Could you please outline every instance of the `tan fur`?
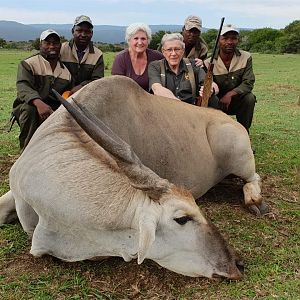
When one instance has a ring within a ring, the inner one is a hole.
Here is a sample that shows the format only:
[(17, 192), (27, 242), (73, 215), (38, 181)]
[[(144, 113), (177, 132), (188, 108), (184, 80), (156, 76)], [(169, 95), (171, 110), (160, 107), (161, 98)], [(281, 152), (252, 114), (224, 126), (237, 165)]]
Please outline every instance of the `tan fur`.
[(167, 179), (178, 186), (182, 186), (191, 191), (194, 197), (198, 198), (229, 174), (236, 174), (246, 181), (255, 174), (255, 164), (250, 142), (247, 132), (240, 124), (222, 112), (212, 109), (198, 107), (178, 101), (152, 95), (140, 89), (134, 81), (123, 76), (112, 76), (94, 82), (84, 88), (74, 96), (78, 102), (85, 106), (131, 146), (143, 163), (163, 178)]
[[(122, 256), (126, 262), (137, 257), (139, 263), (148, 258), (173, 271), (190, 276), (204, 276), (211, 277), (215, 274), (236, 279), (242, 276), (236, 265), (237, 255), (231, 252), (217, 230), (203, 217), (191, 194), (202, 194), (230, 171), (237, 170), (244, 161), (248, 163), (244, 177), (255, 183), (253, 156), (249, 155), (247, 140), (242, 129), (229, 118), (218, 112), (208, 109), (204, 111), (198, 108), (147, 94), (128, 78), (118, 76), (99, 80), (85, 87), (74, 96), (80, 103), (84, 104), (131, 146), (143, 163), (161, 175), (160, 181), (153, 180), (167, 187), (156, 202), (151, 200), (151, 192), (143, 188), (146, 177), (140, 178), (136, 172), (134, 182), (132, 177), (125, 175), (115, 158), (87, 136), (70, 117), (62, 106), (41, 125), (20, 157), (13, 166), (10, 172), (10, 186), (9, 203), (14, 198), (19, 219), (24, 229), (32, 238), (31, 254), (41, 256), (47, 253), (67, 261), (73, 261), (102, 256)], [(224, 137), (224, 128), (232, 132), (226, 137), (235, 139), (234, 150), (238, 151), (240, 159), (236, 159), (229, 141), (223, 141), (221, 149), (219, 145), (218, 128)], [(163, 178), (188, 188), (191, 192), (175, 186)], [(238, 165), (230, 166), (230, 161), (238, 160)], [(182, 217), (186, 224), (179, 224)], [(142, 188), (138, 189), (140, 179)], [(226, 157), (225, 165), (222, 154)], [(6, 197), (0, 197), (0, 202)], [(229, 145), (230, 149), (223, 147)]]

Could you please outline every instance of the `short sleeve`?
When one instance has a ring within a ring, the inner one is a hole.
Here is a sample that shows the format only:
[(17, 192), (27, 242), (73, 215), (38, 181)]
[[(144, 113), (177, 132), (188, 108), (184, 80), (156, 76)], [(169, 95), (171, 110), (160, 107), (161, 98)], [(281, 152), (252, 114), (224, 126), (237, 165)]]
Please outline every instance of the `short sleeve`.
[(154, 61), (150, 63), (148, 68), (149, 86), (149, 91), (153, 90), (152, 89), (152, 85), (155, 83), (161, 83), (161, 74), (160, 65), (160, 61)]
[(126, 70), (124, 58), (124, 51), (122, 54), (122, 52), (118, 54), (117, 55), (114, 60), (112, 67), (112, 72), (111, 70), (112, 75), (125, 75), (126, 77)]

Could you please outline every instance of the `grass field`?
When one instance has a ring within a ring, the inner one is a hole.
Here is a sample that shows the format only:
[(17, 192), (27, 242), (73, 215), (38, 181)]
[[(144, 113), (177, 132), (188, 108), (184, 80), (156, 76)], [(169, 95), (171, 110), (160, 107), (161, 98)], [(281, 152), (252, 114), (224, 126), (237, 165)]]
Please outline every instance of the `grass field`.
[[(262, 218), (258, 218), (248, 213), (240, 204), (242, 197), (242, 183), (237, 179), (228, 180), (221, 183), (204, 195), (199, 203), (202, 209), (234, 247), (241, 253), (246, 265), (245, 277), (242, 281), (214, 280), (199, 278), (189, 278), (168, 271), (148, 260), (139, 266), (136, 262), (126, 263), (121, 258), (113, 258), (103, 262), (90, 262), (64, 263), (52, 257), (33, 258), (29, 253), (30, 245), (18, 222), (0, 227), (0, 299), (192, 299), (300, 299), (300, 208), (299, 203), (300, 167), (300, 80), (299, 76), (300, 62), (300, 55), (265, 55), (253, 54), (256, 79), (255, 91), (258, 101), (251, 131), (251, 139), (256, 152), (257, 171), (263, 177), (263, 197), (272, 208), (272, 213)], [(8, 190), (8, 174), (10, 166), (18, 156), (18, 128), (16, 124), (10, 133), (6, 133), (12, 103), (16, 94), (15, 89), (15, 81), (18, 62), (31, 54), (27, 52), (0, 50), (0, 166), (1, 172), (0, 195)], [(109, 76), (113, 57), (112, 53), (105, 54), (106, 76)]]

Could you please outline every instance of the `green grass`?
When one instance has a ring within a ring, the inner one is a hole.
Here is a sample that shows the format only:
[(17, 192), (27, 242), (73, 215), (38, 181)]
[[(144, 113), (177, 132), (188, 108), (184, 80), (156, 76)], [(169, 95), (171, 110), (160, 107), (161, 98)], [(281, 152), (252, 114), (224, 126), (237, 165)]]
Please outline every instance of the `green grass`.
[(254, 66), (256, 77), (255, 91), (258, 101), (254, 119), (254, 125), (251, 134), (254, 146), (258, 153), (256, 161), (258, 168), (264, 172), (276, 175), (280, 175), (284, 174), (283, 179), (285, 183), (292, 184), (296, 182), (296, 175), (299, 171), (300, 159), (299, 151), (300, 147), (300, 89), (299, 70), (300, 64), (299, 55), (257, 55), (254, 55)]
[[(241, 184), (218, 186), (207, 193), (200, 205), (202, 209), (234, 247), (241, 253), (246, 265), (245, 278), (240, 282), (185, 277), (168, 271), (147, 260), (139, 267), (136, 262), (125, 263), (121, 258), (115, 258), (102, 262), (88, 262), (65, 263), (51, 257), (33, 258), (29, 253), (31, 245), (19, 224), (4, 225), (0, 229), (0, 299), (162, 299), (278, 299), (300, 299), (300, 241), (299, 178), (300, 120), (299, 109), (300, 83), (299, 79), (300, 55), (265, 55), (253, 54), (256, 79), (255, 92), (258, 101), (251, 130), (251, 139), (256, 152), (257, 171), (263, 177), (263, 194), (265, 201), (271, 205), (273, 213), (263, 218), (256, 218), (241, 207), (240, 202), (242, 197)], [(29, 52), (0, 50), (0, 126), (1, 130), (0, 163), (1, 177), (0, 194), (8, 190), (8, 170), (18, 154), (18, 128), (15, 124), (12, 132), (6, 133), (12, 103), (16, 95), (15, 88), (15, 81), (18, 62), (23, 58), (30, 56)], [(105, 75), (109, 76), (114, 53), (104, 53), (105, 66)]]
[(116, 53), (108, 52), (109, 53), (104, 53), (103, 55), (104, 59), (105, 71), (105, 77), (110, 76), (111, 74), (111, 70), (115, 55), (116, 55)]
[(12, 134), (5, 134), (9, 126), (9, 120), (11, 111), (12, 103), (16, 95), (16, 90), (15, 86), (17, 71), (17, 67), (20, 60), (30, 55), (30, 53), (22, 51), (14, 50), (9, 50), (11, 51), (1, 49), (0, 54), (0, 64), (1, 68), (0, 75), (0, 120), (1, 140), (0, 155), (14, 154), (18, 153), (17, 141), (18, 131), (16, 127), (13, 130)]

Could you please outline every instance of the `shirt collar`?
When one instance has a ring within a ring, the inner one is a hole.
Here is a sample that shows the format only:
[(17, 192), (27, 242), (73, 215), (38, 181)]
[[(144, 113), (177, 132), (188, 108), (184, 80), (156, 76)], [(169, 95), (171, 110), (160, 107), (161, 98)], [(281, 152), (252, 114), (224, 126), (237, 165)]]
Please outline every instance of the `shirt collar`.
[[(41, 53), (37, 53), (45, 59), (45, 60), (49, 62), (47, 59), (46, 55), (45, 54), (40, 52)], [(61, 62), (60, 57), (59, 55), (58, 62), (60, 64), (61, 68), (64, 68), (64, 64)]]
[[(84, 51), (85, 52), (86, 52), (88, 48), (88, 51), (90, 53), (95, 53), (93, 43), (94, 42), (90, 41), (87, 47)], [(69, 45), (72, 49), (74, 46), (76, 50), (77, 49), (76, 45), (74, 41), (74, 39), (72, 39), (69, 41)]]

